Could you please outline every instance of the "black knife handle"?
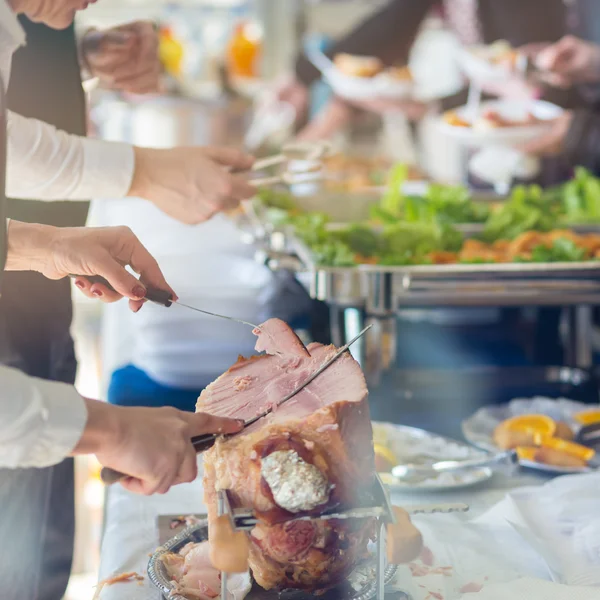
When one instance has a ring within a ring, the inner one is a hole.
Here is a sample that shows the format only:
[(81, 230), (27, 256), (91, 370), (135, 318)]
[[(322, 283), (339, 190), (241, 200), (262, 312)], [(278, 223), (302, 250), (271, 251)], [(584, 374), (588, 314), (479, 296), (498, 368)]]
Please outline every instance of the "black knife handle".
[[(172, 294), (167, 291), (144, 285), (146, 292), (145, 299), (152, 302), (169, 308), (172, 304)], [(82, 278), (87, 280), (92, 284), (96, 283), (104, 285), (111, 291), (115, 291), (112, 285), (104, 278), (98, 275), (70, 275), (71, 278)]]

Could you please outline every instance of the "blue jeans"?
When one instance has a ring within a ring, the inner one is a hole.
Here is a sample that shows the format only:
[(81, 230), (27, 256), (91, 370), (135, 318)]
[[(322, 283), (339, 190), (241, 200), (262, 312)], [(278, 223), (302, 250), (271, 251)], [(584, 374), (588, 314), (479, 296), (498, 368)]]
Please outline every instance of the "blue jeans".
[(108, 393), (108, 401), (112, 404), (123, 406), (136, 406), (155, 407), (170, 406), (185, 411), (194, 412), (197, 399), (202, 389), (191, 389), (177, 388), (165, 386), (153, 380), (143, 371), (132, 365), (129, 365), (115, 371), (111, 378)]

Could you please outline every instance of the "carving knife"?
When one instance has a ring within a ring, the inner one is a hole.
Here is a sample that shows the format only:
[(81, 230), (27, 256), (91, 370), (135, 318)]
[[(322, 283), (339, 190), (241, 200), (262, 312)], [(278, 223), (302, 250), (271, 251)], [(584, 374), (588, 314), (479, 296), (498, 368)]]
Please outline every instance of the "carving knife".
[[(297, 388), (273, 405), (258, 415), (246, 421), (242, 430), (234, 434), (230, 434), (225, 437), (231, 437), (240, 433), (246, 428), (251, 425), (270, 414), (274, 410), (295, 396), (310, 384), (322, 373), (346, 352), (350, 346), (363, 336), (373, 326), (372, 324), (367, 326), (344, 346), (337, 350), (335, 354), (324, 363), (313, 373), (302, 382)], [(193, 445), (197, 453), (201, 453), (212, 447), (216, 441), (223, 434), (207, 434), (196, 436), (191, 439)], [(109, 468), (103, 468), (101, 472), (101, 479), (105, 484), (110, 485), (119, 481), (128, 476), (124, 474)]]

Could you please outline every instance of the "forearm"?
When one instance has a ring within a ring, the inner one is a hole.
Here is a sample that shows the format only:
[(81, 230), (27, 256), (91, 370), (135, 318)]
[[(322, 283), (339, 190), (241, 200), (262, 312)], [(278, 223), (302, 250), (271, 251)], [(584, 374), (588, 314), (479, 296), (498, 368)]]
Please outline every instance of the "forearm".
[(68, 134), (40, 121), (9, 112), (8, 127), (8, 147), (7, 196), (17, 198), (34, 198), (42, 200), (87, 200), (91, 198), (119, 198), (127, 195), (132, 181), (135, 164), (133, 148), (126, 144), (90, 139)]
[(0, 467), (11, 468), (44, 467), (59, 463), (72, 452), (79, 442), (85, 429), (87, 420), (87, 410), (85, 402), (72, 386), (60, 383), (46, 381), (30, 377), (15, 369), (0, 366)]
[[(355, 28), (353, 31), (335, 43), (327, 53), (330, 57), (340, 53), (377, 56), (387, 64), (399, 61), (406, 62), (410, 49), (420, 25), (430, 9), (437, 2), (433, 0), (392, 0), (388, 5)], [(320, 77), (320, 73), (302, 54), (298, 59), (296, 65), (296, 74), (299, 80), (308, 85)]]
[(598, 174), (600, 173), (600, 114), (589, 110), (578, 110), (574, 112), (572, 120), (564, 142), (564, 154), (572, 166), (584, 166)]
[(50, 253), (57, 228), (45, 225), (24, 223), (12, 220), (8, 223), (8, 251), (5, 271), (39, 271)]

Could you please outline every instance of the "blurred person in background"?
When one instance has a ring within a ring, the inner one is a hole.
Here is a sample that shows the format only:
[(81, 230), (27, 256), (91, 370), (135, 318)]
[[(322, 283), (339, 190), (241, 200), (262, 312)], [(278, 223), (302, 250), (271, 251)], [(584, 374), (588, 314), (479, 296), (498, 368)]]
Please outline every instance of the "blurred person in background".
[[(339, 53), (376, 56), (385, 64), (401, 66), (407, 64), (411, 47), (423, 21), (431, 10), (438, 10), (464, 46), (493, 43), (498, 40), (507, 40), (513, 48), (519, 48), (533, 59), (545, 48), (569, 35), (594, 38), (598, 33), (600, 18), (600, 4), (587, 0), (504, 0), (500, 2), (493, 0), (393, 0), (329, 48), (327, 54), (332, 57)], [(415, 121), (423, 117), (429, 108), (425, 104), (406, 100), (399, 102), (380, 99), (368, 102), (352, 103), (335, 97), (305, 126), (310, 86), (322, 76), (304, 54), (297, 58), (293, 75), (277, 87), (277, 99), (291, 103), (297, 111), (300, 139), (326, 139), (348, 124), (361, 110), (381, 114), (398, 111)], [(483, 88), (488, 95), (512, 98), (542, 98), (568, 109), (590, 109), (596, 98), (579, 85), (564, 87), (551, 80), (534, 85), (515, 79), (508, 85)], [(534, 346), (535, 359), (543, 364), (561, 364), (563, 357), (559, 336), (560, 310), (540, 308)], [(569, 157), (560, 152), (537, 152), (546, 155), (537, 182), (543, 185), (552, 185), (568, 179), (572, 172), (572, 160), (581, 161), (587, 150), (584, 143)], [(434, 108), (444, 111), (465, 104), (468, 93), (465, 89), (450, 97), (438, 99)], [(567, 126), (567, 116), (555, 125), (559, 136)], [(471, 178), (470, 183), (477, 188), (483, 183)], [(585, 123), (585, 117), (580, 117), (574, 124)], [(508, 311), (504, 311), (504, 319), (512, 319)], [(575, 129), (572, 139), (579, 135)]]
[[(506, 0), (502, 2), (491, 0), (425, 0), (419, 3), (408, 0), (393, 0), (333, 45), (326, 53), (331, 57), (339, 53), (376, 56), (387, 65), (403, 65), (407, 63), (412, 45), (425, 18), (433, 10), (438, 10), (463, 45), (490, 44), (498, 40), (506, 40), (515, 48), (521, 48), (530, 55), (536, 54), (546, 45), (556, 42), (569, 33), (575, 33), (584, 28), (600, 8), (584, 0), (568, 3), (563, 0)], [(300, 131), (299, 137), (306, 139), (328, 138), (355, 117), (357, 109), (383, 114), (396, 111), (404, 113), (410, 120), (418, 120), (426, 113), (428, 106), (416, 101), (380, 99), (353, 103), (334, 97), (312, 121)], [(322, 76), (304, 54), (297, 58), (293, 75), (279, 84), (276, 97), (293, 105), (297, 112), (299, 125), (303, 122), (307, 114), (310, 86)], [(589, 99), (577, 88), (564, 89), (547, 82), (540, 86), (533, 86), (514, 80), (511, 85), (485, 89), (489, 94), (517, 97), (540, 97), (568, 108), (589, 106)], [(546, 165), (541, 181), (547, 185), (568, 177), (568, 171), (560, 161), (553, 160)], [(450, 97), (440, 99), (435, 105), (444, 110), (466, 103), (466, 89)]]
[[(221, 214), (204, 223), (192, 227), (181, 224), (142, 200), (94, 202), (93, 219), (101, 225), (127, 224), (157, 259), (167, 277), (177, 289), (182, 302), (201, 309), (258, 324), (271, 317), (279, 317), (294, 327), (307, 328), (306, 319), (312, 305), (308, 294), (292, 276), (284, 272), (275, 273), (255, 260), (255, 248), (243, 241), (234, 215)], [(108, 402), (126, 406), (173, 406), (179, 409), (193, 411), (198, 397), (203, 388), (227, 370), (240, 355), (253, 356), (256, 339), (250, 328), (241, 324), (210, 316), (176, 305), (167, 308), (150, 304), (138, 315), (133, 315), (121, 304), (105, 306), (103, 334), (103, 362), (110, 378)]]

